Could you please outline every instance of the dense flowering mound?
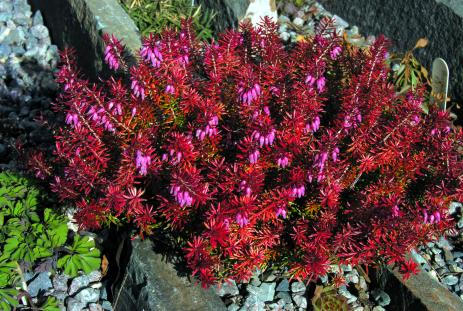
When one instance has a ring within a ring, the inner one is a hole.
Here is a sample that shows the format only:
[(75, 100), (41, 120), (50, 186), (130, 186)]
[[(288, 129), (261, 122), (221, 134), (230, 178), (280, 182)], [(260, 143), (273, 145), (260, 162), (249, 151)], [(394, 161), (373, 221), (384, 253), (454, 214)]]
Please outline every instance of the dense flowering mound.
[(168, 30), (159, 36), (151, 36), (144, 40), (137, 66), (129, 68), (124, 59), (124, 47), (116, 38), (107, 36), (106, 63), (119, 74), (125, 72), (128, 81), (112, 78), (99, 84), (90, 84), (77, 73), (70, 51), (62, 55), (63, 64), (57, 78), (64, 88), (56, 107), (65, 113), (66, 124), (56, 135), (56, 152), (53, 164), (47, 164), (39, 154), (32, 159), (38, 177), (53, 177), (52, 186), (62, 200), (74, 201), (78, 208), (77, 218), (83, 227), (97, 228), (110, 222), (129, 221), (149, 235), (158, 226), (183, 237), (186, 261), (204, 285), (228, 278), (247, 280), (257, 266), (284, 265), (294, 277), (310, 281), (326, 273), (330, 264), (346, 263), (359, 264), (394, 263), (406, 276), (417, 267), (403, 257), (408, 250), (444, 232), (451, 223), (446, 209), (450, 201), (462, 199), (462, 131), (451, 126), (448, 113), (431, 106), (426, 114), (423, 110), (423, 91), (401, 95), (395, 93), (386, 61), (388, 41), (380, 36), (369, 50), (360, 50), (348, 45), (332, 31), (329, 20), (322, 21), (315, 36), (292, 47), (285, 47), (278, 36), (276, 25), (265, 19), (260, 28), (255, 29), (249, 24), (243, 24), (240, 31), (230, 31), (222, 35), (217, 43), (208, 44), (197, 41), (187, 22), (180, 33)]

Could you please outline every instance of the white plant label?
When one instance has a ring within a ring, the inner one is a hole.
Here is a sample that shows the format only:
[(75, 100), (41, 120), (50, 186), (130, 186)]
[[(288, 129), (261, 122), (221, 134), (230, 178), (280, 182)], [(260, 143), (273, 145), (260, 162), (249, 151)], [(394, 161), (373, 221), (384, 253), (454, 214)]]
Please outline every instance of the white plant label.
[(448, 90), (449, 78), (449, 70), (446, 62), (441, 58), (437, 58), (433, 61), (432, 68), (432, 102), (438, 104), (444, 111), (446, 108), (446, 102)]

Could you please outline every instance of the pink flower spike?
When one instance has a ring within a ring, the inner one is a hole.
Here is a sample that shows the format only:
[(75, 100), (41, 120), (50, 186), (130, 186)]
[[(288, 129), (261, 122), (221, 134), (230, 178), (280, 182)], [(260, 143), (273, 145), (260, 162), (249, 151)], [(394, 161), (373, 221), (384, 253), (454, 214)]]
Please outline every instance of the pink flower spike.
[(325, 77), (321, 76), (323, 77), (320, 77), (317, 81), (317, 88), (319, 92), (323, 92), (325, 87), (326, 81)]
[(423, 209), (423, 214), (424, 220), (423, 218), (423, 223), (426, 223), (424, 224), (428, 223), (428, 215), (426, 211), (424, 210)]
[(281, 208), (278, 208), (276, 213), (276, 217), (282, 216), (285, 220), (287, 215), (286, 213), (286, 210), (284, 208), (280, 207)]
[(440, 212), (437, 211), (433, 214), (435, 215), (435, 219), (436, 223), (440, 222), (441, 218)]

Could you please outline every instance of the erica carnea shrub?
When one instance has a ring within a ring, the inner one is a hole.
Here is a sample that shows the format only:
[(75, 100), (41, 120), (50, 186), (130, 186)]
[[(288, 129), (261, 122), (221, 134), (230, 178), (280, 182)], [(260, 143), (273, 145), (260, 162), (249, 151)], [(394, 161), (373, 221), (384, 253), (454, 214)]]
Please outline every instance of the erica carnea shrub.
[(265, 19), (259, 29), (244, 23), (239, 31), (228, 31), (212, 44), (199, 42), (186, 21), (179, 32), (168, 30), (144, 40), (137, 66), (128, 68), (123, 58), (124, 46), (114, 37), (107, 36), (106, 60), (110, 67), (127, 76), (127, 80), (112, 78), (97, 84), (90, 83), (79, 75), (71, 52), (63, 52), (61, 68), (57, 78), (64, 88), (56, 107), (65, 114), (66, 123), (56, 135), (55, 159), (48, 165), (39, 154), (33, 159), (37, 176), (53, 177), (52, 186), (62, 200), (73, 201), (78, 207), (77, 219), (83, 227), (97, 228), (110, 222), (129, 222), (139, 228), (140, 234), (150, 234), (156, 226), (182, 237), (187, 264), (205, 285), (227, 278), (248, 279), (256, 266), (285, 265), (293, 277), (310, 280), (326, 273), (330, 264), (365, 264), (390, 263), (397, 265), (405, 276), (416, 269), (414, 263), (403, 258), (407, 251), (443, 232), (451, 225), (446, 208), (451, 200), (462, 200), (462, 131), (452, 126), (447, 113), (431, 106), (428, 113), (422, 112), (423, 89), (403, 95), (396, 94), (386, 62), (388, 41), (382, 36), (367, 50), (355, 49), (334, 33), (329, 20), (322, 20), (315, 37), (286, 48), (278, 37), (277, 25)]

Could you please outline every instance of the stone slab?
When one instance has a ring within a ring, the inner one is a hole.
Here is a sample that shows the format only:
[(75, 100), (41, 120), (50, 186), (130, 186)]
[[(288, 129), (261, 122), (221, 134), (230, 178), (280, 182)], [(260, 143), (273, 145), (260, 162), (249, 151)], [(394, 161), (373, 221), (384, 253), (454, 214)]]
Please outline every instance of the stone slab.
[(173, 264), (167, 261), (161, 254), (157, 253), (153, 250), (153, 241), (136, 239), (131, 242), (131, 255), (126, 268), (126, 272), (122, 279), (121, 283), (114, 295), (113, 304), (114, 311), (140, 310), (151, 311), (225, 311), (226, 307), (220, 298), (214, 292), (212, 288), (204, 289), (198, 284), (184, 276), (179, 276), (177, 271)]
[(102, 37), (103, 32), (114, 34), (125, 43), (128, 48), (132, 53), (140, 48), (141, 44), (140, 34), (134, 23), (119, 4), (117, 0), (30, 0), (32, 6), (34, 10), (39, 9), (42, 13), (45, 23), (50, 31), (53, 42), (62, 50), (67, 47), (74, 47), (77, 52), (78, 64), (84, 73), (91, 79), (96, 79), (98, 75), (106, 76), (108, 73), (108, 68), (103, 64), (104, 44)]
[(382, 33), (393, 40), (395, 50), (402, 52), (413, 48), (417, 40), (424, 37), (429, 38), (429, 45), (425, 48), (416, 50), (415, 56), (429, 69), (434, 58), (441, 57), (447, 62), (451, 74), (450, 78), (449, 95), (454, 99), (463, 100), (463, 1), (459, 0), (408, 0), (404, 1), (390, 0), (318, 0), (327, 10), (344, 18), (349, 24), (358, 25), (364, 35), (378, 35)]

